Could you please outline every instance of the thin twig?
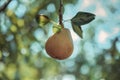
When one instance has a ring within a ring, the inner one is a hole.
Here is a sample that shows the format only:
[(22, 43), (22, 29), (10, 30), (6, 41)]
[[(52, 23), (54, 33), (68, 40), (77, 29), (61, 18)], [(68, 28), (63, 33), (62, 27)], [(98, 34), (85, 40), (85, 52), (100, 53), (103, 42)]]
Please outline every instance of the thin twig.
[(8, 5), (12, 0), (8, 0), (1, 8), (0, 6), (0, 12), (4, 11)]
[(64, 23), (65, 22), (71, 21), (71, 19), (69, 19), (61, 21)]
[(64, 27), (62, 22), (63, 18), (62, 10), (63, 8), (63, 4), (62, 0), (60, 0), (60, 4), (59, 11), (59, 24), (63, 26), (61, 27)]

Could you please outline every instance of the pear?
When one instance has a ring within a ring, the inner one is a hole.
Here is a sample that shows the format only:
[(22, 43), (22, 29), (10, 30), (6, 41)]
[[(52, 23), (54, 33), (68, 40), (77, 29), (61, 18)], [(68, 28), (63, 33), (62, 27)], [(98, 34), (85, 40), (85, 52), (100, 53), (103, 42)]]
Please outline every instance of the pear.
[(73, 51), (73, 42), (70, 31), (68, 31), (70, 30), (66, 28), (62, 28), (61, 30), (50, 37), (47, 41), (45, 45), (45, 47), (47, 54), (51, 56), (53, 58), (61, 60), (68, 58), (72, 53)]

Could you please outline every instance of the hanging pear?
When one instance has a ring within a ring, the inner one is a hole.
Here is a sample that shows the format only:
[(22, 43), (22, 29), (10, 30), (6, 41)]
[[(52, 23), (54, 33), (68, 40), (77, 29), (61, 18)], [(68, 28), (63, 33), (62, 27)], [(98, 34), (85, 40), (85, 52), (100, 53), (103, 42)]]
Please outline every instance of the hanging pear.
[(70, 31), (68, 31), (70, 30), (66, 28), (62, 28), (59, 32), (56, 33), (47, 40), (45, 47), (47, 54), (51, 56), (53, 58), (61, 60), (68, 58), (72, 53), (73, 51), (73, 42)]

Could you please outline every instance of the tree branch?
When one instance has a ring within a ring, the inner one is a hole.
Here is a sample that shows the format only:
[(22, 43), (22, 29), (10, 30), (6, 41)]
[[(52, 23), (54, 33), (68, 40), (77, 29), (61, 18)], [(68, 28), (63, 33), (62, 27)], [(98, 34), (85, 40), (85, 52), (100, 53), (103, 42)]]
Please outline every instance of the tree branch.
[(8, 5), (12, 0), (8, 0), (1, 8), (0, 6), (0, 12), (3, 12), (5, 10)]
[(62, 10), (63, 8), (63, 4), (62, 0), (60, 0), (60, 4), (59, 11), (59, 24), (63, 26), (61, 27), (64, 27), (62, 22), (63, 18)]

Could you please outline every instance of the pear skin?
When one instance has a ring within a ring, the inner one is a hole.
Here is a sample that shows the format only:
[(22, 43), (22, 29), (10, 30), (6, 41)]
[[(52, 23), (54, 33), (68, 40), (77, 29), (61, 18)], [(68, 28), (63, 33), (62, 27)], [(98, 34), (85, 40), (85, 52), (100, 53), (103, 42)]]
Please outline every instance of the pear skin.
[(45, 47), (47, 54), (51, 56), (53, 58), (61, 60), (68, 58), (72, 53), (73, 51), (73, 42), (70, 31), (68, 31), (70, 30), (66, 28), (62, 28), (61, 31), (56, 33), (48, 39), (45, 45)]

